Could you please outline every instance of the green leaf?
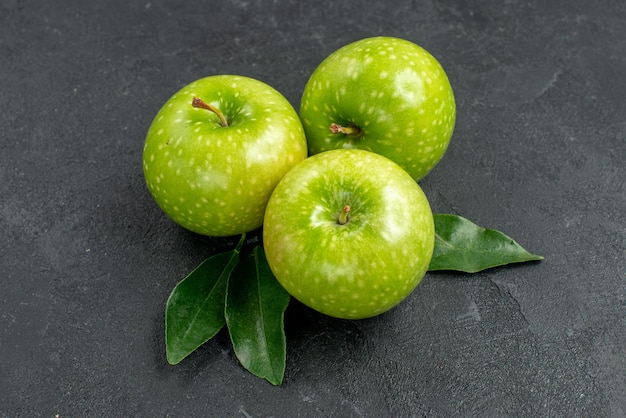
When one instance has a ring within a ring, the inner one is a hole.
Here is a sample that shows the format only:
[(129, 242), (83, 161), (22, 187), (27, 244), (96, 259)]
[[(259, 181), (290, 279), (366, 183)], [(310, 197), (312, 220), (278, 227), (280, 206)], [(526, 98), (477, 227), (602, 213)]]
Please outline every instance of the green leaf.
[(243, 367), (258, 377), (264, 378), (274, 385), (280, 385), (283, 379), (286, 361), (286, 340), (284, 330), (284, 313), (290, 301), (290, 296), (275, 279), (267, 263), (263, 249), (258, 246), (237, 267), (229, 280), (227, 293), (225, 315), (228, 328), (235, 353)]
[(233, 270), (239, 261), (239, 252), (245, 238), (243, 234), (236, 249), (215, 255), (205, 260), (186, 277), (175, 286), (168, 299), (165, 311), (165, 328), (166, 356), (169, 364), (177, 364), (220, 331), (225, 323), (224, 313), (226, 292), (228, 280)]
[(470, 273), (474, 273), (486, 269), (513, 263), (542, 260), (542, 256), (529, 253), (511, 238), (498, 231), (481, 227), (462, 217), (449, 214), (435, 214), (434, 218), (435, 224), (435, 245), (432, 259), (428, 271), (445, 270), (455, 270)]

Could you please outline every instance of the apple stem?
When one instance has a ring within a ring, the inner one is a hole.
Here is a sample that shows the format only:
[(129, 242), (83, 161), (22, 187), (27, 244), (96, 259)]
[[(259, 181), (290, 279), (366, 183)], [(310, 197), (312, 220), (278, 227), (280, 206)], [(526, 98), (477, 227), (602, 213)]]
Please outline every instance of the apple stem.
[(345, 205), (342, 209), (341, 213), (340, 213), (338, 218), (338, 222), (340, 225), (344, 225), (349, 222), (350, 216), (350, 211), (351, 209), (349, 205)]
[(228, 127), (228, 123), (223, 113), (216, 107), (212, 105), (207, 103), (198, 97), (194, 97), (192, 100), (192, 106), (196, 108), (200, 108), (208, 110), (214, 113), (219, 117), (220, 121), (220, 125), (223, 127)]
[(332, 123), (329, 128), (331, 132), (337, 134), (339, 133), (347, 135), (351, 135), (355, 136), (361, 134), (361, 129), (357, 126), (350, 125), (345, 127), (341, 125), (336, 123)]

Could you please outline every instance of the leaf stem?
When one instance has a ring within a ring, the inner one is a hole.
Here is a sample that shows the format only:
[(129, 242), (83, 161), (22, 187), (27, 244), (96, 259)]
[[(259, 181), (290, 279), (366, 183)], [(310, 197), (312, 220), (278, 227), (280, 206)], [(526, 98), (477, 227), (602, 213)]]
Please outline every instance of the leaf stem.
[(238, 253), (240, 253), (242, 247), (245, 241), (246, 235), (245, 231), (241, 236), (241, 237), (234, 251)]
[(208, 103), (197, 97), (193, 97), (192, 102), (192, 106), (196, 108), (200, 108), (208, 110), (214, 113), (219, 117), (220, 121), (220, 125), (223, 127), (228, 127), (228, 123), (223, 113), (216, 107)]

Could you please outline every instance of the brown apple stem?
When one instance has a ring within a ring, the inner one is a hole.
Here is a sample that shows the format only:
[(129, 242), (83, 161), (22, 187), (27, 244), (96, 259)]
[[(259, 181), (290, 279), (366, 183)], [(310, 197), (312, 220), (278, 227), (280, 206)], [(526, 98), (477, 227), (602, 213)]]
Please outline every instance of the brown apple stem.
[(205, 102), (201, 99), (195, 96), (192, 100), (192, 106), (196, 108), (200, 108), (208, 110), (214, 113), (219, 117), (220, 121), (220, 125), (223, 127), (228, 127), (228, 123), (223, 113), (219, 109), (212, 105)]
[(342, 209), (341, 213), (339, 215), (338, 219), (338, 223), (341, 225), (345, 225), (350, 219), (350, 211), (351, 209), (349, 205), (345, 205)]
[(350, 125), (345, 127), (341, 125), (336, 123), (332, 123), (329, 128), (331, 132), (337, 134), (339, 133), (347, 135), (357, 135), (361, 134), (361, 130), (358, 126), (354, 126)]

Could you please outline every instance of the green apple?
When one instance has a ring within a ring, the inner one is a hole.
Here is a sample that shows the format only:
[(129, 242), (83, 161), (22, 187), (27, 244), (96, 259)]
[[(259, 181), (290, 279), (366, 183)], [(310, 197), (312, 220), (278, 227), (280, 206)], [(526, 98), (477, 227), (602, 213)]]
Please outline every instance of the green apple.
[(356, 319), (374, 316), (391, 309), (411, 293), (427, 271), (434, 247), (434, 226), (432, 213), (426, 197), (419, 185), (400, 166), (383, 156), (363, 150), (350, 149), (328, 151), (306, 159), (285, 175), (272, 194), (266, 210), (263, 231), (263, 243), (270, 268), (285, 290), (304, 304), (320, 312), (337, 318)]
[(143, 171), (150, 192), (163, 211), (176, 222), (185, 228), (200, 234), (214, 236), (229, 236), (253, 230), (262, 225), (265, 208), (272, 191), (284, 175), (307, 156), (306, 139), (297, 113), (285, 97), (266, 83), (246, 77), (231, 75), (215, 75), (192, 82), (173, 95), (163, 106), (154, 119), (147, 134), (143, 155)]
[(389, 37), (376, 37), (359, 40), (340, 48), (325, 59), (312, 74), (305, 87), (301, 101), (300, 114), (307, 137), (310, 155), (333, 149), (350, 148), (365, 149), (385, 156), (402, 166), (417, 182), (433, 169), (445, 153), (454, 129), (456, 113), (454, 95), (448, 79), (441, 65), (430, 53), (410, 41)]

